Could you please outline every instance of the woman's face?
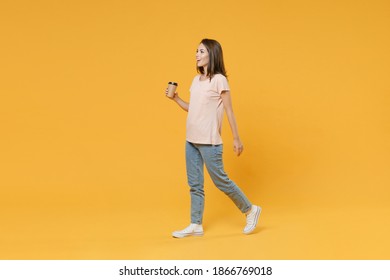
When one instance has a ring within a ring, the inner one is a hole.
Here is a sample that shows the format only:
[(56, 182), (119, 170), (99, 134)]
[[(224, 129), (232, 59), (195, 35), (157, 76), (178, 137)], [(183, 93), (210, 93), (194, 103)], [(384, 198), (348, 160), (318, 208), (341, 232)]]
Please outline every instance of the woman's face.
[(209, 63), (209, 54), (206, 48), (203, 44), (200, 44), (198, 48), (197, 49), (196, 54), (197, 66), (200, 67), (207, 67), (207, 66)]

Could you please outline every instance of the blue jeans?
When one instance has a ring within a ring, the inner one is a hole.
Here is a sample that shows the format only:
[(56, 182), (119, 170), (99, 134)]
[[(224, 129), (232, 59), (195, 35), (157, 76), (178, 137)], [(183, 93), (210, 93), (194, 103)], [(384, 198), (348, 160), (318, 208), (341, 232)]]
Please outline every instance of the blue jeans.
[(222, 156), (222, 151), (223, 145), (215, 145), (195, 144), (187, 141), (186, 144), (186, 163), (188, 183), (190, 187), (191, 205), (191, 223), (202, 224), (204, 208), (204, 163), (212, 180), (218, 189), (225, 193), (235, 204), (240, 209), (243, 214), (250, 210), (252, 205), (244, 194), (240, 189), (233, 181), (229, 179), (223, 167)]

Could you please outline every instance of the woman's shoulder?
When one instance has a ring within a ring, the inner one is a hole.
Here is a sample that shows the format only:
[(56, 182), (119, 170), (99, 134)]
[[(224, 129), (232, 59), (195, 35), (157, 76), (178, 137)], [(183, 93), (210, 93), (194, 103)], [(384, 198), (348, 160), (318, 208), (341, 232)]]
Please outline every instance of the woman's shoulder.
[(215, 74), (213, 78), (217, 80), (227, 80), (227, 77), (225, 75), (218, 73), (216, 74)]
[(219, 74), (215, 74), (213, 77), (214, 82), (218, 84), (223, 84), (228, 85), (229, 83), (226, 76), (222, 74), (218, 73)]
[(201, 75), (199, 74), (198, 74), (193, 78), (193, 82), (196, 82), (200, 80)]

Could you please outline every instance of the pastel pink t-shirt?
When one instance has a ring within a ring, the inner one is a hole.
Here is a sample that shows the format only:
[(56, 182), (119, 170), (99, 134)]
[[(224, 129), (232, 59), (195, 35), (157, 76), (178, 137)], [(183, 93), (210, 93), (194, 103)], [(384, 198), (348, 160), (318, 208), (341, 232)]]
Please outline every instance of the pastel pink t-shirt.
[(215, 145), (222, 144), (221, 131), (224, 109), (221, 94), (224, 91), (230, 91), (226, 77), (221, 74), (215, 74), (211, 80), (209, 79), (202, 81), (200, 79), (200, 75), (197, 75), (193, 80), (190, 90), (190, 98), (186, 129), (186, 139), (188, 142), (200, 144), (210, 144)]

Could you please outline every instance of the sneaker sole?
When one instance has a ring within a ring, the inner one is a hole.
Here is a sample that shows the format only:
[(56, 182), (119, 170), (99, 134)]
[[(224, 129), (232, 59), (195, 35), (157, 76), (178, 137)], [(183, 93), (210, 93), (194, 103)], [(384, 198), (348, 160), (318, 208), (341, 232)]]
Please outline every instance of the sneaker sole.
[(174, 233), (171, 235), (175, 238), (183, 238), (187, 237), (194, 236), (198, 237), (203, 236), (203, 232), (196, 232), (192, 233), (182, 234), (178, 233)]
[(243, 232), (244, 234), (248, 234), (252, 233), (255, 229), (258, 223), (259, 218), (262, 211), (262, 208), (258, 206), (257, 205), (258, 210), (255, 216), (255, 223), (252, 228), (251, 228), (248, 230)]

